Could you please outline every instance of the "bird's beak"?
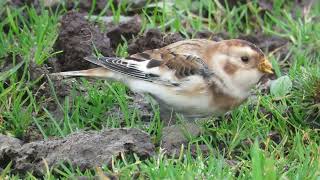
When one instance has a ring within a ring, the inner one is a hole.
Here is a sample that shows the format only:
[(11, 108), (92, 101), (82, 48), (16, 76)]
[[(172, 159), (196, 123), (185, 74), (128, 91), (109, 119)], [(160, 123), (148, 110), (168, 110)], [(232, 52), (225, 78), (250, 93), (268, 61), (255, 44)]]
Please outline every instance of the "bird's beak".
[(265, 73), (272, 74), (274, 73), (272, 67), (272, 65), (265, 57), (260, 63), (258, 66), (258, 68), (261, 72)]

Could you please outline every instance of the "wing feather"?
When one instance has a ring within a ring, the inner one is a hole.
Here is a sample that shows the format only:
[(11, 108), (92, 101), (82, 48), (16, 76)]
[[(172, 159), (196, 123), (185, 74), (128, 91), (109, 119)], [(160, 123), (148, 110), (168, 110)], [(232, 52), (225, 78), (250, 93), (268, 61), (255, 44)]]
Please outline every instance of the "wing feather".
[(92, 56), (88, 57), (85, 57), (85, 61), (86, 60), (95, 64), (103, 67), (116, 72), (126, 75), (136, 78), (146, 80), (150, 79), (151, 81), (150, 75), (149, 75), (142, 71), (129, 64), (128, 62), (120, 58), (114, 57), (101, 57), (97, 58)]
[[(94, 58), (96, 57), (86, 57), (85, 59), (93, 63), (113, 71), (135, 78), (141, 79), (152, 82), (175, 86), (184, 81), (188, 77), (196, 75), (200, 77), (205, 80), (210, 78), (213, 74), (209, 70), (208, 66), (204, 58), (205, 57), (198, 56), (197, 52), (203, 53), (205, 48), (200, 45), (205, 43), (199, 43), (198, 40), (187, 40), (183, 42), (178, 42), (162, 48), (144, 51), (144, 52), (132, 55), (126, 58), (108, 57)], [(184, 53), (183, 49), (187, 49), (189, 54)]]

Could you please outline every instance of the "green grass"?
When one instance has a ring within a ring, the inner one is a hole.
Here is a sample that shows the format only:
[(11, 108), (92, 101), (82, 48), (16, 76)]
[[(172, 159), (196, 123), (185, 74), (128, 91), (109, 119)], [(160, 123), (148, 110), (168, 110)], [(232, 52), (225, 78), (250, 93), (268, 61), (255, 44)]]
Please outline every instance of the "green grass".
[[(227, 32), (232, 37), (236, 37), (240, 34), (253, 34), (257, 31), (290, 39), (289, 54), (284, 60), (274, 54), (269, 55), (278, 76), (288, 75), (292, 84), (292, 89), (280, 90), (280, 95), (258, 93), (257, 99), (248, 101), (217, 122), (217, 118), (213, 117), (202, 128), (206, 131), (202, 136), (192, 139), (185, 151), (176, 158), (167, 157), (161, 149), (157, 149), (157, 156), (142, 160), (135, 156), (125, 156), (115, 160), (111, 167), (103, 167), (104, 172), (126, 179), (137, 177), (141, 179), (286, 179), (320, 179), (320, 128), (320, 21), (320, 4), (317, 0), (306, 17), (299, 9), (295, 9), (295, 17), (290, 13), (295, 4), (281, 0), (276, 0), (274, 10), (261, 15), (261, 11), (255, 2), (233, 8), (229, 7), (224, 8), (218, 1), (202, 0), (197, 2), (176, 0), (174, 6), (168, 2), (148, 3), (140, 12), (143, 22), (143, 32), (149, 28), (158, 28), (167, 32), (179, 32), (189, 38), (187, 33), (190, 28), (196, 30), (209, 29), (214, 32)], [(0, 16), (4, 18), (0, 22), (0, 68), (4, 63), (4, 57), (11, 57), (12, 68), (0, 73), (0, 133), (11, 135), (20, 138), (24, 137), (29, 127), (35, 126), (44, 138), (55, 136), (63, 137), (73, 132), (91, 129), (97, 130), (107, 127), (137, 127), (149, 133), (154, 141), (159, 144), (162, 128), (158, 108), (154, 107), (155, 116), (147, 127), (139, 119), (139, 111), (128, 106), (130, 100), (128, 89), (121, 84), (98, 80), (93, 82), (83, 79), (75, 82), (69, 96), (62, 101), (57, 100), (55, 84), (50, 84), (52, 102), (57, 103), (62, 115), (58, 117), (42, 106), (48, 99), (38, 98), (32, 93), (38, 82), (31, 80), (28, 70), (30, 62), (41, 65), (57, 53), (52, 48), (58, 34), (58, 20), (65, 13), (64, 6), (55, 11), (42, 8), (37, 12), (35, 8), (28, 6), (18, 8), (6, 7), (0, 11)], [(97, 174), (95, 170), (80, 171), (75, 167), (62, 165), (60, 168), (48, 169), (44, 179), (73, 178), (83, 175), (92, 177)], [(114, 15), (114, 21), (118, 23), (120, 15), (126, 14), (128, 3), (123, 3), (119, 8), (109, 2), (107, 6), (99, 15), (103, 16), (108, 8)], [(190, 145), (206, 144), (211, 152), (209, 157), (203, 156), (200, 150), (193, 157), (190, 152)], [(107, 116), (104, 112), (115, 107), (119, 107), (124, 117), (122, 122), (116, 117)], [(16, 180), (22, 177), (11, 173), (10, 164), (0, 175), (0, 179), (6, 176)], [(120, 56), (127, 56), (127, 41), (117, 48), (116, 53)], [(84, 88), (85, 95), (78, 96), (76, 88)], [(30, 171), (24, 178), (29, 179), (36, 179)], [(278, 143), (270, 133), (275, 133), (280, 137)], [(283, 64), (289, 64), (288, 72), (283, 70)], [(237, 161), (236, 165), (227, 164), (229, 160)], [(95, 12), (93, 6), (90, 12)], [(282, 3), (285, 7), (279, 8)], [(208, 11), (207, 16), (202, 16)]]

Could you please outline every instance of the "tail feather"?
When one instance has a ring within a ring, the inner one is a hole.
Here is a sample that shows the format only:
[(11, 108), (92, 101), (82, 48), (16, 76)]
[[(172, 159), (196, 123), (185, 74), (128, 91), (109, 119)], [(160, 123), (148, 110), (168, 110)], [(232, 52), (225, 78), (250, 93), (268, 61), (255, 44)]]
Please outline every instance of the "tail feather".
[(50, 75), (57, 76), (74, 77), (96, 77), (107, 78), (111, 78), (113, 74), (114, 73), (105, 68), (101, 67), (97, 68), (89, 69), (88, 70), (72, 71), (63, 72), (53, 73)]
[(83, 58), (85, 59), (85, 60), (97, 65), (100, 66), (104, 67), (105, 66), (102, 61), (97, 58), (98, 57), (92, 56), (88, 56)]
[[(138, 67), (139, 62), (135, 61), (133, 61), (129, 58), (130, 59), (126, 59), (115, 57), (103, 57), (97, 58), (93, 56), (88, 56), (90, 57), (85, 57), (84, 59), (90, 62), (110, 70), (111, 71), (120, 74), (138, 79), (142, 79), (144, 80), (151, 81), (151, 78), (148, 76), (153, 76), (143, 71)], [(141, 65), (144, 66), (144, 64)]]

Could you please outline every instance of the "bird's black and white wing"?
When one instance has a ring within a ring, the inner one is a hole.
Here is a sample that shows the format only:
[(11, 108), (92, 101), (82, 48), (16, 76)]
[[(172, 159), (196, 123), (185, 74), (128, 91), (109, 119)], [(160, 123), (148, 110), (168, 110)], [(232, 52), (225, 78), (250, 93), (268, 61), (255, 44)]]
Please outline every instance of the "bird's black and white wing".
[(161, 84), (176, 86), (186, 78), (190, 76), (195, 76), (195, 75), (203, 77), (204, 79), (209, 77), (210, 73), (206, 64), (201, 58), (192, 55), (176, 54), (172, 52), (167, 52), (159, 55), (161, 58), (154, 59), (148, 52), (144, 52), (127, 58), (107, 57), (102, 57), (98, 58), (94, 57), (86, 57), (85, 59), (95, 64), (105, 68), (112, 71), (134, 78)]

